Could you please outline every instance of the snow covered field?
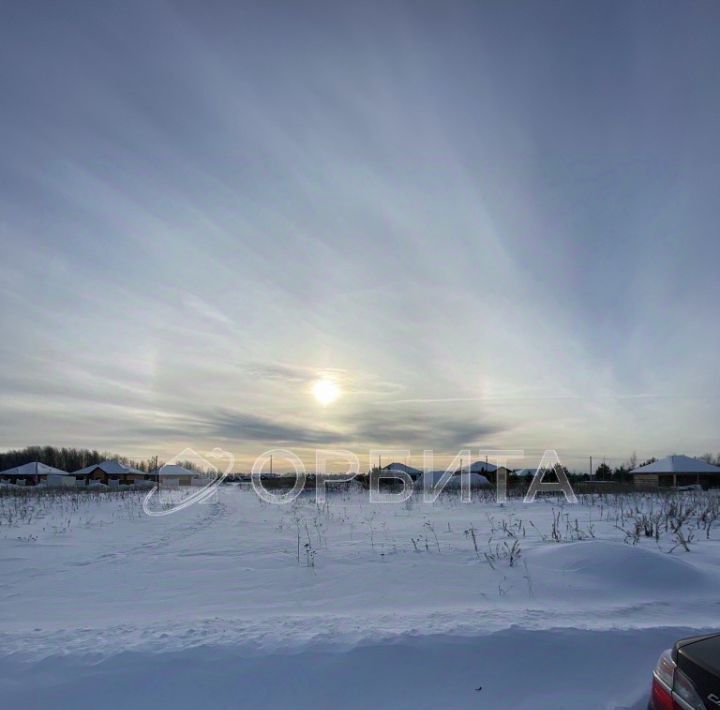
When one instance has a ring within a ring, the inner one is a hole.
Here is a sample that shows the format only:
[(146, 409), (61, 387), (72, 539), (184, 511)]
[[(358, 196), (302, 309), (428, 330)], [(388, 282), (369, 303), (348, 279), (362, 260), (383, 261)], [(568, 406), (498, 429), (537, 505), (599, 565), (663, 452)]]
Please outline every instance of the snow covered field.
[(66, 494), (60, 497), (0, 496), (0, 707), (5, 708), (331, 708), (644, 708), (650, 673), (658, 654), (680, 636), (720, 627), (720, 529), (714, 530), (719, 504), (714, 494), (582, 496), (576, 506), (554, 497), (526, 505), (517, 499), (500, 506), (485, 493), (464, 504), (456, 491), (445, 494), (435, 503), (371, 504), (362, 490), (332, 493), (323, 507), (308, 496), (286, 506), (266, 504), (245, 486), (223, 486), (215, 499), (164, 517), (147, 517), (142, 510), (143, 493)]

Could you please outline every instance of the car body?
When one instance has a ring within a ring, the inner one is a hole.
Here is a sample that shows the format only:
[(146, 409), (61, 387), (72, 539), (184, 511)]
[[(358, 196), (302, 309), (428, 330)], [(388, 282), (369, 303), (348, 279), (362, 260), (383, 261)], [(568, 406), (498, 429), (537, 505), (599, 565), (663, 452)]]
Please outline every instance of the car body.
[(720, 633), (683, 639), (676, 642), (672, 649), (668, 649), (662, 653), (653, 672), (651, 695), (649, 710), (720, 710)]

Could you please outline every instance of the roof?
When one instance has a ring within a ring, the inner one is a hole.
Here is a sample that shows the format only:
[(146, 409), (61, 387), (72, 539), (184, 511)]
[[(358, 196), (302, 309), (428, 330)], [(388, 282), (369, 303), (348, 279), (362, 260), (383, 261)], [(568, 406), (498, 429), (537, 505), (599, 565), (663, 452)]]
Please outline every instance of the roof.
[(89, 474), (98, 469), (109, 475), (136, 474), (143, 474), (144, 472), (130, 466), (123, 464), (116, 460), (107, 460), (100, 463), (91, 465), (79, 470), (73, 472), (73, 475), (84, 475)]
[[(387, 465), (382, 468), (383, 471), (401, 471), (413, 476), (418, 476), (422, 475), (423, 471), (399, 462), (394, 462)], [(488, 472), (493, 472), (497, 470), (497, 466), (484, 461), (477, 461), (471, 464), (470, 471), (477, 474)]]
[(407, 473), (411, 475), (417, 475), (421, 474), (421, 470), (418, 469), (399, 462), (393, 462), (382, 468), (382, 470), (387, 471), (401, 471)]
[(48, 475), (46, 474), (61, 475), (68, 475), (67, 472), (61, 470), (45, 464), (35, 461), (0, 472), (0, 475), (5, 476)]
[(497, 470), (497, 466), (494, 465), (485, 461), (476, 461), (471, 464), (471, 472), (491, 472)]
[(537, 472), (537, 467), (533, 468), (527, 468), (517, 469), (512, 473), (517, 477), (524, 477), (522, 478), (534, 477)]
[[(484, 476), (475, 472), (470, 472), (469, 477), (471, 486), (489, 486), (491, 482)], [(446, 474), (446, 470), (438, 470), (436, 471), (430, 471), (423, 473), (422, 480), (425, 481), (428, 477), (434, 486), (439, 482), (442, 476)], [(453, 472), (447, 483), (447, 488), (453, 488), (460, 487), (463, 474), (468, 476), (467, 471), (461, 472)]]
[(165, 464), (157, 470), (153, 471), (154, 475), (173, 477), (184, 476), (198, 476), (199, 474), (195, 471), (188, 469), (176, 464)]
[(682, 455), (672, 455), (638, 468), (631, 471), (631, 474), (649, 474), (672, 473), (715, 474), (720, 474), (720, 467), (709, 464), (703, 460), (697, 459)]

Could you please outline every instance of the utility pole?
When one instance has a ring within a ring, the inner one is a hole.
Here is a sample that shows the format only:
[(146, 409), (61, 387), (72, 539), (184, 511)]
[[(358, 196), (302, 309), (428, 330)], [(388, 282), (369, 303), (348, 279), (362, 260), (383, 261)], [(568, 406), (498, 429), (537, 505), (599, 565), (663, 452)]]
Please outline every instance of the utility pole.
[(273, 469), (273, 458), (271, 453), (270, 458), (270, 474), (272, 477)]
[(590, 475), (591, 479), (593, 475), (592, 456), (591, 455), (589, 458)]

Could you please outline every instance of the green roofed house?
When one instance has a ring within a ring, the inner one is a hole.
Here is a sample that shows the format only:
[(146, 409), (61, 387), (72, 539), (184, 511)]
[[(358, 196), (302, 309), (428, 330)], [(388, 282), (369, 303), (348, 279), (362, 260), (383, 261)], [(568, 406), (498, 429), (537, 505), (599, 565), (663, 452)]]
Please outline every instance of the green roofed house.
[(701, 484), (704, 488), (720, 486), (720, 468), (701, 460), (682, 455), (672, 455), (630, 471), (636, 486), (645, 488), (672, 487)]

